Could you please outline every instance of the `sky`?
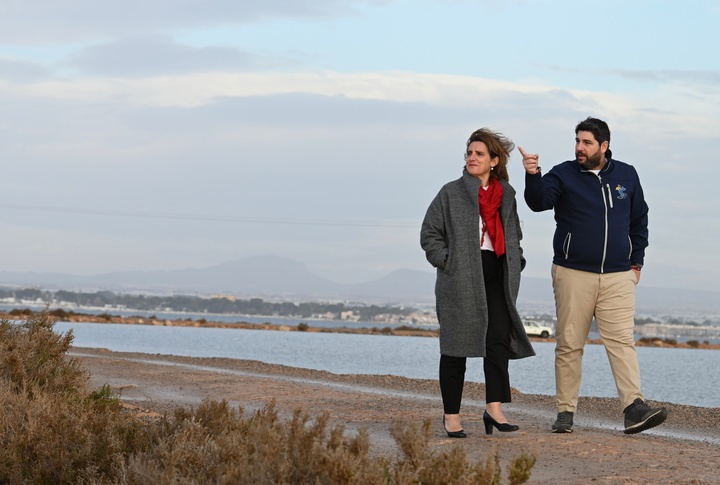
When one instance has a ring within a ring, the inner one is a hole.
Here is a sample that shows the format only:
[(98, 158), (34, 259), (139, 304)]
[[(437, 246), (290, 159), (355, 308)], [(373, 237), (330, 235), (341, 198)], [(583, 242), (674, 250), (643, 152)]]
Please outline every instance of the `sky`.
[[(311, 272), (340, 283), (366, 282), (400, 269), (432, 271), (419, 245), (419, 229), (426, 209), (442, 185), (461, 176), (466, 139), (480, 126), (500, 131), (528, 151), (538, 153), (544, 171), (574, 156), (574, 126), (589, 115), (609, 122), (613, 155), (638, 169), (650, 210), (650, 238), (641, 285), (720, 291), (718, 152), (720, 137), (720, 0), (669, 2), (626, 0), (584, 4), (563, 0), (251, 0), (0, 0), (0, 229), (0, 271), (85, 273), (202, 268), (257, 255), (276, 255), (305, 263)], [(524, 175), (518, 151), (510, 158), (510, 181), (517, 190), (527, 266), (523, 276), (550, 278), (553, 213), (532, 213), (523, 201)]]

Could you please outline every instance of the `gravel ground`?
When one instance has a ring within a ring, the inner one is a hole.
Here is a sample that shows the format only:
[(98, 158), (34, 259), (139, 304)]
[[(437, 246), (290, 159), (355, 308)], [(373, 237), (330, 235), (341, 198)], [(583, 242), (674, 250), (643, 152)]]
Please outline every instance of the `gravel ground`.
[(107, 384), (121, 391), (123, 400), (149, 412), (163, 413), (180, 406), (196, 406), (205, 399), (226, 400), (250, 413), (274, 400), (279, 409), (288, 414), (301, 407), (312, 415), (328, 411), (336, 423), (343, 424), (351, 434), (364, 427), (370, 434), (374, 453), (393, 458), (398, 451), (389, 431), (391, 424), (399, 419), (421, 422), (427, 419), (436, 424), (431, 446), (438, 451), (461, 445), (473, 458), (484, 458), (497, 450), (504, 466), (523, 451), (535, 455), (537, 460), (529, 484), (720, 484), (720, 408), (704, 408), (655, 402), (668, 408), (670, 417), (661, 427), (636, 435), (622, 434), (622, 417), (619, 400), (607, 398), (581, 398), (572, 434), (552, 434), (549, 429), (556, 415), (553, 397), (514, 392), (513, 402), (504, 407), (506, 416), (521, 428), (519, 432), (485, 435), (483, 430), (484, 384), (467, 383), (463, 401), (463, 425), (469, 436), (464, 440), (448, 439), (441, 427), (442, 411), (437, 381), (412, 379), (386, 375), (342, 375), (257, 362), (218, 358), (198, 358), (114, 352), (101, 349), (74, 348), (69, 356), (79, 359), (91, 375), (90, 383), (94, 388)]

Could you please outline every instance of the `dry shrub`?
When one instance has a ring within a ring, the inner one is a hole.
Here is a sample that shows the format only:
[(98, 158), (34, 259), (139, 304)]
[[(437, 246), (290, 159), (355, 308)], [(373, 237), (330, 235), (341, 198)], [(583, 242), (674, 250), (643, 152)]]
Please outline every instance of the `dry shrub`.
[(15, 393), (31, 393), (37, 392), (46, 393), (76, 393), (78, 387), (87, 382), (87, 376), (78, 363), (72, 359), (67, 362), (65, 354), (71, 346), (73, 339), (72, 330), (63, 336), (53, 333), (54, 322), (47, 312), (31, 315), (25, 322), (18, 324), (4, 320), (0, 322), (0, 377)]
[(313, 420), (302, 410), (295, 410), (292, 420), (282, 421), (273, 402), (245, 420), (240, 413), (231, 409), (226, 402), (205, 401), (195, 410), (177, 409), (173, 419), (165, 420), (162, 440), (151, 450), (135, 456), (131, 461), (128, 472), (129, 482), (138, 484), (175, 483), (274, 484), (279, 483), (326, 483), (361, 484), (384, 483), (384, 468), (372, 466), (373, 462), (369, 456), (370, 443), (364, 431), (351, 438), (346, 437), (343, 426), (329, 427), (329, 416), (326, 412)]
[[(392, 433), (403, 455), (395, 461), (370, 456), (370, 443), (366, 432), (362, 430), (353, 437), (346, 436), (343, 425), (329, 426), (329, 413), (324, 413), (314, 419), (301, 410), (296, 410), (290, 420), (281, 420), (272, 402), (248, 418), (243, 418), (242, 410), (234, 411), (226, 402), (205, 401), (195, 410), (180, 409), (163, 423), (162, 436), (152, 449), (136, 455), (131, 459), (127, 475), (128, 483), (139, 484), (174, 483), (262, 484), (468, 484), (497, 485), (501, 483), (501, 469), (497, 452), (484, 462), (472, 463), (461, 446), (437, 454), (430, 447), (430, 421), (421, 426), (399, 422), (394, 425)], [(508, 464), (508, 484), (526, 483), (536, 460), (524, 454)]]
[[(399, 485), (420, 483), (429, 484), (462, 484), (499, 485), (502, 479), (499, 452), (487, 456), (485, 462), (479, 461), (475, 463), (469, 460), (463, 448), (455, 447), (439, 453), (432, 450), (429, 445), (431, 434), (431, 422), (427, 419), (420, 428), (415, 424), (397, 422), (392, 429), (392, 435), (404, 456), (394, 464), (393, 475), (393, 482)], [(508, 482), (512, 485), (518, 485), (526, 482), (530, 477), (531, 470), (535, 463), (535, 458), (524, 453), (520, 457), (514, 458), (508, 466)]]
[[(314, 418), (297, 409), (291, 418), (281, 420), (273, 402), (246, 418), (241, 408), (234, 411), (225, 401), (205, 401), (195, 409), (181, 408), (159, 419), (146, 421), (124, 411), (118, 395), (108, 386), (89, 392), (87, 388), (88, 376), (76, 360), (65, 355), (73, 342), (72, 331), (63, 336), (54, 333), (52, 317), (46, 312), (31, 315), (23, 325), (0, 321), (0, 483), (79, 484), (277, 484), (500, 484), (501, 476), (498, 453), (487, 457), (485, 462), (471, 463), (461, 447), (438, 453), (430, 449), (430, 421), (418, 425), (399, 422), (394, 425), (392, 434), (400, 450), (399, 458), (393, 461), (370, 456), (370, 442), (365, 429), (349, 437), (341, 425), (331, 426), (327, 411)], [(508, 483), (521, 484), (529, 478), (534, 459), (523, 454), (508, 466)]]
[(511, 485), (518, 485), (527, 482), (529, 479), (531, 474), (531, 470), (534, 466), (536, 462), (536, 458), (532, 455), (523, 452), (520, 456), (515, 458), (508, 466), (508, 480)]
[(71, 331), (63, 336), (53, 332), (54, 321), (46, 311), (31, 315), (22, 325), (0, 320), (0, 467), (0, 480), (9, 483), (101, 483), (105, 480), (112, 483), (123, 473), (125, 454), (149, 445), (147, 427), (123, 413), (119, 401), (107, 387), (104, 391), (88, 393), (87, 386), (88, 376), (76, 360), (67, 358), (65, 354), (72, 344), (73, 336)]

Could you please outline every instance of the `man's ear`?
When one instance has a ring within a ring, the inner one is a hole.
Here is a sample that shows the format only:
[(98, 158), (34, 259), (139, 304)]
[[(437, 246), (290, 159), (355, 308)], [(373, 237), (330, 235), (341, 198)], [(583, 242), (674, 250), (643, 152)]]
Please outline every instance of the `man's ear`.
[(606, 152), (609, 147), (609, 143), (608, 141), (604, 141), (600, 146), (600, 149), (603, 154)]

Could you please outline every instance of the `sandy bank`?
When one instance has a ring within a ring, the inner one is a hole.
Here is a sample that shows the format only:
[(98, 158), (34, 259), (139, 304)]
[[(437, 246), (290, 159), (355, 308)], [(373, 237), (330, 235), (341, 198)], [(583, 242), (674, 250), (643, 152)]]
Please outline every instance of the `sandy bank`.
[(92, 386), (107, 384), (122, 390), (122, 399), (147, 412), (166, 412), (178, 406), (195, 406), (204, 399), (225, 400), (250, 412), (273, 400), (285, 413), (301, 407), (312, 414), (327, 411), (350, 432), (365, 427), (370, 433), (375, 453), (391, 456), (398, 452), (388, 430), (393, 420), (402, 419), (420, 423), (427, 419), (433, 424), (432, 448), (439, 450), (461, 445), (472, 456), (483, 457), (497, 450), (504, 464), (524, 451), (534, 454), (538, 459), (530, 483), (561, 484), (659, 484), (674, 483), (717, 484), (720, 464), (720, 410), (663, 403), (671, 411), (668, 420), (663, 426), (639, 435), (623, 435), (622, 419), (617, 398), (581, 398), (573, 434), (559, 435), (549, 432), (555, 413), (553, 398), (549, 396), (527, 395), (514, 391), (513, 402), (506, 406), (506, 414), (522, 431), (484, 435), (482, 417), (484, 389), (482, 383), (468, 383), (463, 404), (464, 426), (470, 436), (465, 440), (447, 439), (440, 426), (441, 408), (437, 382), (392, 376), (346, 375), (247, 361), (219, 358), (197, 358), (114, 352), (98, 349), (73, 348), (71, 356), (80, 360), (90, 373)]

